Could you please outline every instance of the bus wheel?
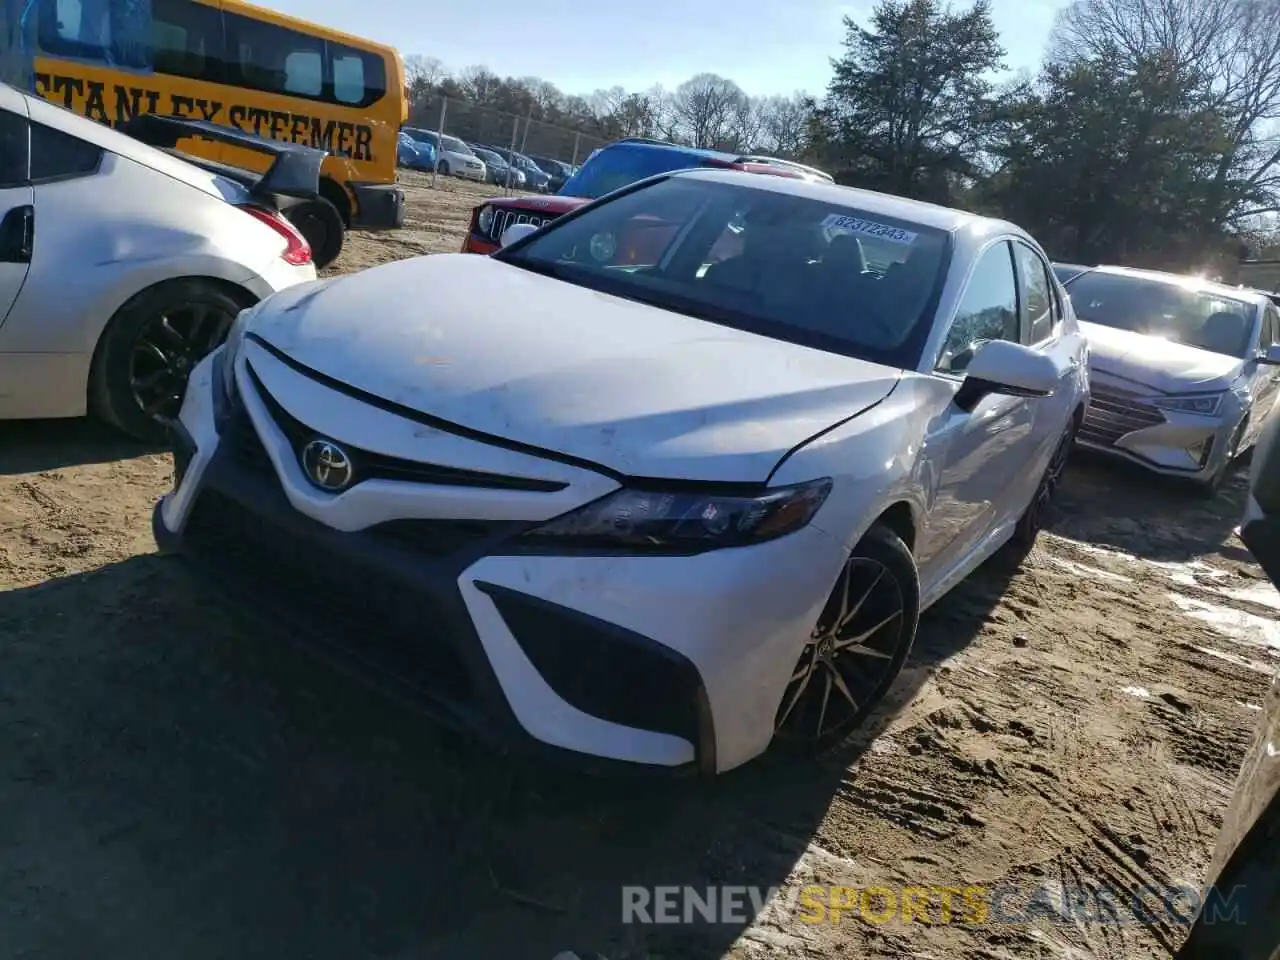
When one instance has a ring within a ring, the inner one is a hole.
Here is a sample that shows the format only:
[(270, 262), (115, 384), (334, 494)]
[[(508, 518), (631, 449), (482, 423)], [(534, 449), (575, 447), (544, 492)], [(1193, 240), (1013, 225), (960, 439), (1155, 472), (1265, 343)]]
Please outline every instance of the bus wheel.
[(345, 232), (341, 215), (331, 202), (321, 197), (291, 206), (284, 212), (287, 217), (307, 240), (312, 249), (314, 263), (318, 269), (326, 267), (337, 259), (342, 250)]

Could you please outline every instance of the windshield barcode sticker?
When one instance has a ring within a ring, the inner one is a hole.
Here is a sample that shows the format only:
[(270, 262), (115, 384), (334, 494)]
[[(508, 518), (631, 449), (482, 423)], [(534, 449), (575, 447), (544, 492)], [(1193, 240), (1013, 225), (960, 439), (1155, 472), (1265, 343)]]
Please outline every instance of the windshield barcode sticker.
[(851, 216), (832, 214), (826, 217), (822, 223), (823, 228), (840, 230), (852, 233), (865, 235), (904, 245), (912, 244), (917, 239), (917, 233)]

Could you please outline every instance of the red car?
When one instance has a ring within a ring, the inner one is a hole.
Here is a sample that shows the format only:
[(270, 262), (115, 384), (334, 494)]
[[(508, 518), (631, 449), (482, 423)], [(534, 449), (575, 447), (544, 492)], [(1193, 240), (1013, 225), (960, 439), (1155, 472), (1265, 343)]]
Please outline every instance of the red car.
[[(502, 235), (508, 227), (518, 223), (529, 223), (539, 227), (605, 194), (650, 176), (698, 166), (713, 167), (791, 178), (801, 178), (800, 174), (785, 168), (763, 163), (746, 162), (730, 154), (645, 141), (621, 140), (598, 149), (557, 194), (550, 196), (525, 196), (490, 199), (473, 210), (462, 252), (489, 254), (498, 249)], [(618, 264), (638, 262), (647, 238), (641, 235), (627, 240), (619, 251)]]

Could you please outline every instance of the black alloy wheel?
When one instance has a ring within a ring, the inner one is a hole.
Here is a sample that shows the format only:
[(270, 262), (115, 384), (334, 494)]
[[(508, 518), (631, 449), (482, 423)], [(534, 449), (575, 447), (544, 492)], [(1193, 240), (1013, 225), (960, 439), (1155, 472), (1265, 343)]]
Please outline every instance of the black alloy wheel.
[(775, 742), (788, 752), (810, 755), (820, 754), (843, 745), (883, 698), (898, 675), (914, 641), (919, 613), (918, 579), (909, 550), (893, 532), (878, 524), (864, 537), (847, 560), (789, 680), (775, 718)]
[(1012, 541), (1015, 547), (1025, 553), (1033, 547), (1050, 514), (1051, 505), (1060, 486), (1074, 445), (1076, 430), (1076, 423), (1073, 417), (1061, 438), (1048, 463), (1030, 503), (1018, 521)]
[(180, 280), (162, 283), (134, 297), (122, 307), (107, 325), (95, 354), (90, 381), (89, 397), (91, 412), (137, 440), (157, 444), (167, 439), (168, 423), (179, 414), (192, 368), (223, 342), (237, 313), (252, 302), (247, 292), (238, 292), (213, 281)]
[(150, 418), (166, 420), (176, 417), (180, 409), (190, 372), (197, 363), (224, 341), (235, 316), (215, 306), (204, 304), (184, 304), (154, 316), (139, 330), (130, 353), (128, 379), (134, 403)]

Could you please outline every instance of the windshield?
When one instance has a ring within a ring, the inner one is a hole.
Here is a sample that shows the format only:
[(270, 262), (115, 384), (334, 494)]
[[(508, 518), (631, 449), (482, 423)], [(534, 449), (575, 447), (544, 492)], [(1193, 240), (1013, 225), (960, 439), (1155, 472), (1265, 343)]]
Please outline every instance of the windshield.
[(417, 129), (407, 128), (401, 132), (406, 133), (411, 138), (416, 141), (429, 144), (434, 146), (437, 142), (436, 134), (430, 132)]
[(931, 227), (753, 187), (678, 177), (661, 180), (544, 227), (530, 239), (497, 254), (498, 259), (575, 284), (780, 340), (901, 367), (914, 367), (931, 326), (932, 308), (949, 262), (949, 234)]
[(456, 138), (448, 136), (441, 137), (441, 142), (445, 151), (464, 155), (474, 155), (469, 146), (462, 141)]
[(481, 159), (490, 165), (505, 166), (505, 162), (496, 154), (489, 150), (478, 148), (473, 148), (473, 152)]
[(559, 191), (561, 195), (594, 199), (650, 176), (698, 166), (698, 158), (683, 150), (638, 145), (621, 145), (603, 148), (588, 158), (587, 162), (573, 175)]
[(1251, 342), (1256, 310), (1253, 304), (1199, 289), (1189, 284), (1093, 271), (1076, 277), (1066, 285), (1079, 320), (1157, 337), (1204, 350), (1243, 359)]

